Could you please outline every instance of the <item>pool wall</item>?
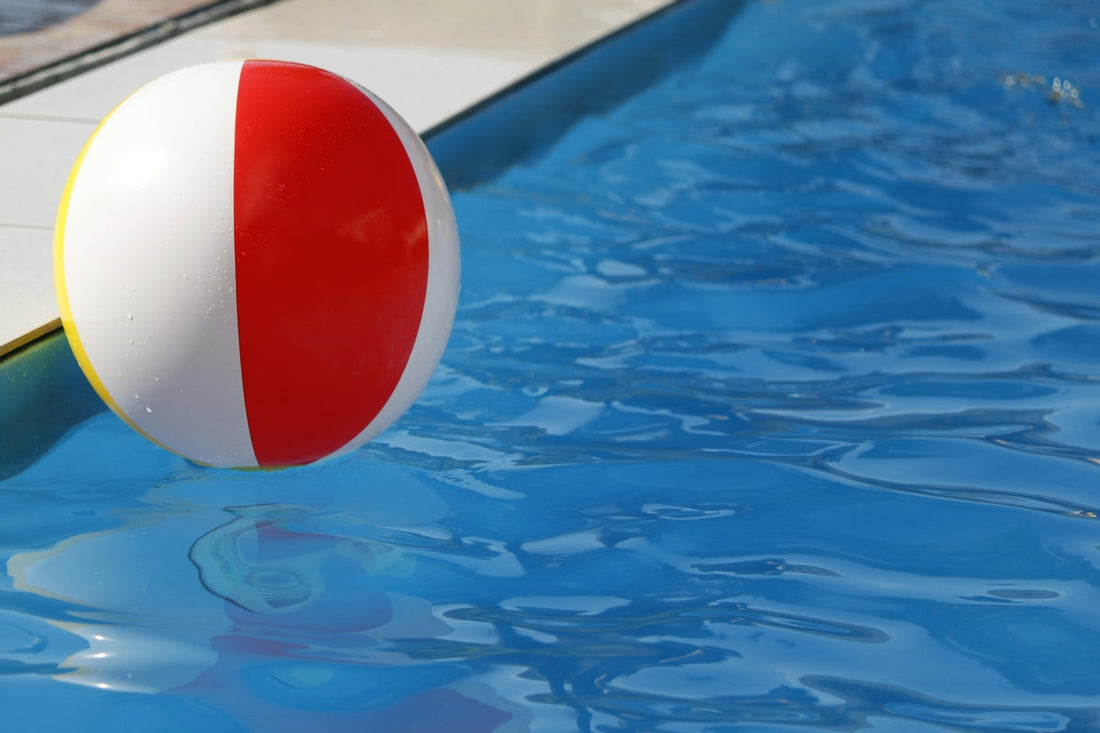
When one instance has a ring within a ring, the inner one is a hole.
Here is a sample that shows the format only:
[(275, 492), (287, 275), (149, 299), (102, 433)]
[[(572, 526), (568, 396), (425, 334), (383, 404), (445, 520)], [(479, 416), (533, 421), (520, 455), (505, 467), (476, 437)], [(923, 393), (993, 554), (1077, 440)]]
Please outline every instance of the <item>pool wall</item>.
[[(675, 69), (699, 58), (720, 36), (743, 4), (743, 0), (680, 0), (554, 62), (422, 134), (449, 188), (462, 189), (488, 181), (510, 166), (539, 155), (581, 117), (606, 110)], [(58, 329), (0, 358), (0, 479), (16, 474), (31, 464), (75, 424), (105, 408), (84, 377), (62, 332)]]

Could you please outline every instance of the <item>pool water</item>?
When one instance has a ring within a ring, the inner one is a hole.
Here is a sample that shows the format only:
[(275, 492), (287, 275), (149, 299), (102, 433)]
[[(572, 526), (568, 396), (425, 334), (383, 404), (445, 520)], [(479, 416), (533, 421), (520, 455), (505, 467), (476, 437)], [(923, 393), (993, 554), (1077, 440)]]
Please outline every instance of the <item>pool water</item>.
[(454, 199), (463, 238), (464, 287), (456, 326), (444, 361), (421, 400), (390, 431), (354, 455), (317, 466), (261, 475), (200, 468), (150, 445), (108, 413), (87, 420), (26, 471), (0, 484), (0, 549), (8, 571), (0, 587), (0, 700), (5, 730), (306, 731), (1087, 731), (1100, 727), (1100, 124), (1094, 106), (1100, 98), (1100, 8), (1077, 1), (778, 0), (748, 3), (709, 56), (603, 116), (581, 120), (546, 154)]

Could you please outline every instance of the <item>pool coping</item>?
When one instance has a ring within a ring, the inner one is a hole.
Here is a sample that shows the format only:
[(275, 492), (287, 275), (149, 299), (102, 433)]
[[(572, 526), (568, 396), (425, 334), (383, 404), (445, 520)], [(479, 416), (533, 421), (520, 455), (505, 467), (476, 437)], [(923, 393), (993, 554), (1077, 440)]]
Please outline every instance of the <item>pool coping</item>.
[[(675, 0), (544, 66), (421, 133), (449, 187), (457, 191), (490, 181), (505, 169), (537, 156), (552, 144), (578, 119), (607, 110), (661, 77), (702, 56), (720, 36), (747, 0)], [(78, 422), (106, 409), (81, 372), (58, 321), (40, 328), (0, 358), (0, 425), (6, 426), (0, 447), (0, 481), (26, 468)]]

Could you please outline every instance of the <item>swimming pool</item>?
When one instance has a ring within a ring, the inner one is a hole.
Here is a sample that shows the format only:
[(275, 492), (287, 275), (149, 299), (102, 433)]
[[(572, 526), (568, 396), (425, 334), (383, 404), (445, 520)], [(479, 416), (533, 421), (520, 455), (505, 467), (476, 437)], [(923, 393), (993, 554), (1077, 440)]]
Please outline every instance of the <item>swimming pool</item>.
[(1094, 730), (1098, 726), (1100, 551), (1096, 495), (1100, 353), (1096, 292), (1100, 124), (1091, 106), (1098, 19), (1079, 3), (779, 0), (747, 3), (708, 57), (607, 112), (579, 120), (551, 149), (453, 197), (463, 236), (464, 289), (454, 333), (440, 370), (418, 404), (387, 433), (354, 455), (324, 465), (259, 476), (197, 467), (147, 444), (108, 413), (90, 417), (26, 470), (0, 483), (6, 576), (0, 591), (0, 700), (13, 730), (400, 730), (496, 731)]

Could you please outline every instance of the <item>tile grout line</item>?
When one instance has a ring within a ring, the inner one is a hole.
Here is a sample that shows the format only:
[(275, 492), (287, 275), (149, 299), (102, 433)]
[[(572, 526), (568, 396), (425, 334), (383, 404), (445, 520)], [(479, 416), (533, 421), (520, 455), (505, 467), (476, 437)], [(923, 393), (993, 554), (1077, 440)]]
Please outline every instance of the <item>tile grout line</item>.
[(0, 118), (5, 119), (32, 121), (69, 123), (97, 125), (100, 120), (89, 117), (41, 114), (14, 112), (6, 112), (0, 105)]
[(32, 224), (23, 224), (7, 222), (0, 222), (0, 228), (5, 228), (29, 230), (40, 231), (53, 231), (54, 226), (50, 225)]

